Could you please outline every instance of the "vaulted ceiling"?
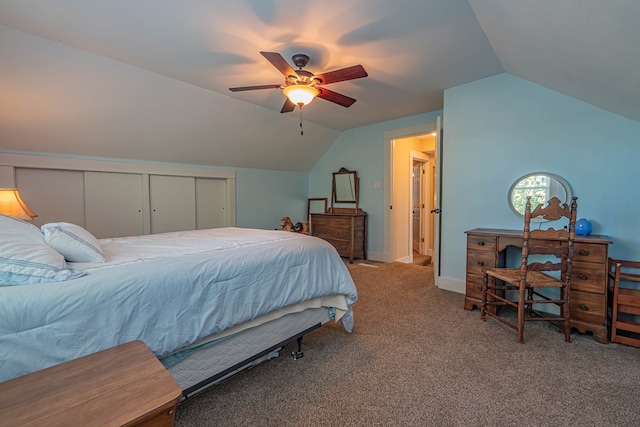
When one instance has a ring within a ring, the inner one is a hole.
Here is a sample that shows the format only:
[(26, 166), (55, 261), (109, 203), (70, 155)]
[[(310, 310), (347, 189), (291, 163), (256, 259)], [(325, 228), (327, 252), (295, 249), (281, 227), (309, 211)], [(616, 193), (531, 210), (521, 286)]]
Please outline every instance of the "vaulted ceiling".
[[(640, 30), (640, 2), (626, 0), (344, 0), (338, 1), (220, 0), (0, 0), (0, 149), (269, 169), (309, 171), (342, 130), (443, 108), (443, 89), (506, 72), (640, 122)], [(304, 137), (299, 132), (299, 111), (280, 114), (284, 99), (281, 89), (229, 92), (230, 87), (285, 83), (282, 75), (259, 51), (279, 52), (288, 60), (296, 53), (306, 53), (311, 59), (306, 69), (316, 74), (361, 63), (368, 73), (367, 78), (333, 83), (327, 88), (358, 100), (348, 109), (319, 98), (303, 109)]]

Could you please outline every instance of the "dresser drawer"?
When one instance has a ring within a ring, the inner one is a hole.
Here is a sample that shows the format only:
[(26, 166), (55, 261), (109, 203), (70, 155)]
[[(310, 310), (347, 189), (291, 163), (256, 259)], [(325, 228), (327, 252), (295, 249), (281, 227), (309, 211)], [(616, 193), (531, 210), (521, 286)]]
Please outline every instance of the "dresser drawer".
[(467, 235), (467, 250), (470, 251), (479, 250), (496, 252), (496, 238), (491, 236), (471, 235)]
[(604, 325), (606, 321), (606, 299), (605, 295), (583, 292), (572, 290), (570, 297), (570, 314), (571, 320), (581, 321), (595, 324)]
[(603, 294), (606, 292), (606, 270), (599, 264), (584, 262), (574, 261), (572, 269), (571, 286), (572, 290), (594, 293)]
[(351, 234), (349, 229), (336, 228), (327, 226), (321, 227), (314, 226), (313, 235), (321, 238), (327, 240), (338, 240), (349, 241), (351, 238)]
[(607, 263), (607, 247), (606, 245), (575, 242), (574, 245), (574, 252), (573, 261), (589, 262), (596, 263)]
[(342, 257), (349, 257), (352, 264), (354, 258), (361, 258), (366, 259), (366, 214), (311, 214), (311, 234), (316, 237), (326, 240), (333, 245)]
[[(350, 241), (331, 239), (332, 238), (321, 237), (335, 247), (341, 257), (348, 257), (350, 254)], [(355, 254), (354, 252), (354, 256), (359, 257)]]

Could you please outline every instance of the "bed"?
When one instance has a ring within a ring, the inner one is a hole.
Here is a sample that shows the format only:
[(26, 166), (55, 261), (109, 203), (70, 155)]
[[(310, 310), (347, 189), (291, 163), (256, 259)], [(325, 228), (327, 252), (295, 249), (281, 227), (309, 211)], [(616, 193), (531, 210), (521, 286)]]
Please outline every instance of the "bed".
[[(308, 332), (330, 321), (341, 322), (347, 333), (353, 329), (352, 305), (357, 299), (357, 291), (344, 263), (332, 246), (323, 240), (297, 233), (231, 227), (99, 240), (80, 227), (65, 223), (48, 224), (39, 229), (28, 223), (0, 216), (0, 232), (4, 241), (0, 245), (0, 382), (136, 339), (142, 339), (178, 381), (187, 397), (243, 368), (276, 356), (283, 345), (293, 340), (299, 340)], [(32, 248), (19, 250), (6, 243), (23, 239), (26, 234)], [(33, 261), (38, 251), (50, 251), (45, 263)]]

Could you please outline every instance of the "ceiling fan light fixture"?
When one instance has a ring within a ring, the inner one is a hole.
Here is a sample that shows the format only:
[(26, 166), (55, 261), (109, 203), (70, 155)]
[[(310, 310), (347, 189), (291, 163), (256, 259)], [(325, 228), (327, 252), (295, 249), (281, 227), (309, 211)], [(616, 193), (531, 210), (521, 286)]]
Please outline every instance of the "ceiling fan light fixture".
[(307, 85), (292, 85), (284, 88), (283, 91), (284, 95), (293, 103), (301, 107), (308, 104), (319, 94), (319, 90), (313, 86)]

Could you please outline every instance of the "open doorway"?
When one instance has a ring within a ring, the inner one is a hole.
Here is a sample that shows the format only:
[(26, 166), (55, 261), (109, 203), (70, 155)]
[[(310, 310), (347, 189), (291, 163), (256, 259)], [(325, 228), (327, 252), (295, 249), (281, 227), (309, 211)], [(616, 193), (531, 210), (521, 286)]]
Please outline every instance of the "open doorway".
[[(389, 138), (389, 221), (389, 261), (410, 263), (414, 261), (414, 234), (416, 238), (416, 253), (422, 255), (433, 255), (435, 237), (434, 228), (434, 215), (430, 212), (435, 209), (436, 202), (435, 198), (436, 194), (435, 188), (436, 140), (435, 124), (420, 127), (420, 133), (410, 133), (393, 138)], [(418, 129), (409, 129), (413, 131)]]

